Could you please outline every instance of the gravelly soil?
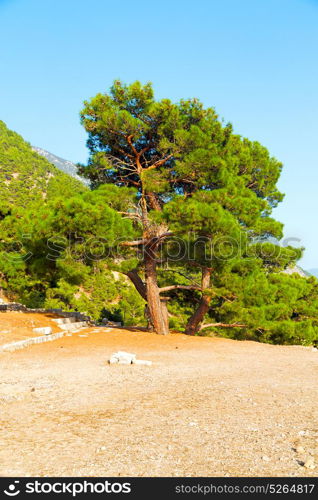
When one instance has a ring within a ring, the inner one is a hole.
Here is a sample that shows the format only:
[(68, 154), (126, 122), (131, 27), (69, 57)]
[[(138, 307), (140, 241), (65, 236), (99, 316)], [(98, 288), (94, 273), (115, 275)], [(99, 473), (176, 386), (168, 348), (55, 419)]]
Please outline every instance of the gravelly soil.
[[(318, 353), (302, 347), (286, 347), (208, 338), (192, 338), (179, 334), (163, 337), (145, 332), (103, 328), (90, 328), (50, 343), (33, 346), (21, 351), (0, 354), (0, 475), (25, 476), (316, 476), (318, 469), (318, 422), (317, 397)], [(153, 366), (108, 366), (107, 359), (118, 349), (136, 353), (139, 358), (153, 361)], [(309, 456), (314, 458), (316, 468), (303, 467)]]

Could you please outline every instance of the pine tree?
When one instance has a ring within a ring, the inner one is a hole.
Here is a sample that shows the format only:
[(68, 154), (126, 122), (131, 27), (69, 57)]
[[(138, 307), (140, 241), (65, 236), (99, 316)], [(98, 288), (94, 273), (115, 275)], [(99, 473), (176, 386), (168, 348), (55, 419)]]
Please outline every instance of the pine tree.
[[(93, 188), (104, 183), (137, 188), (138, 204), (121, 215), (132, 218), (139, 223), (140, 233), (138, 240), (123, 242), (126, 247), (137, 247), (142, 255), (139, 268), (129, 269), (127, 274), (142, 297), (147, 301), (148, 313), (153, 329), (161, 335), (169, 332), (167, 304), (169, 293), (174, 290), (197, 290), (201, 292), (200, 304), (188, 322), (187, 333), (196, 333), (209, 307), (210, 300), (205, 292), (210, 288), (213, 269), (211, 263), (195, 262), (201, 269), (201, 283), (197, 285), (172, 283), (163, 287), (158, 286), (158, 267), (159, 251), (168, 239), (177, 236), (185, 238), (184, 229), (215, 237), (215, 227), (223, 227), (222, 234), (231, 237), (232, 229), (237, 237), (241, 232), (250, 239), (254, 237), (281, 236), (282, 226), (270, 217), (271, 211), (284, 196), (276, 188), (282, 165), (262, 146), (234, 134), (230, 124), (223, 125), (213, 108), (205, 109), (197, 99), (182, 100), (176, 104), (167, 99), (155, 100), (151, 84), (141, 85), (138, 81), (127, 86), (116, 80), (108, 94), (99, 94), (86, 103), (81, 113), (81, 121), (88, 133), (89, 163), (79, 167), (80, 173), (90, 179)], [(176, 213), (179, 223), (175, 222)]]

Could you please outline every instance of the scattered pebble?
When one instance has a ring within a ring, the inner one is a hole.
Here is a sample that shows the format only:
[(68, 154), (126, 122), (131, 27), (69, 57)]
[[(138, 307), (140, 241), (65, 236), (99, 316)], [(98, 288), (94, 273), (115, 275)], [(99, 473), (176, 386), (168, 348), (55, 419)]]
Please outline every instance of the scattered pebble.
[(297, 446), (295, 449), (296, 452), (300, 454), (301, 454), (305, 453), (305, 449), (301, 446)]
[(308, 456), (304, 463), (304, 467), (308, 469), (315, 469), (315, 467), (314, 458), (310, 456), (309, 458)]

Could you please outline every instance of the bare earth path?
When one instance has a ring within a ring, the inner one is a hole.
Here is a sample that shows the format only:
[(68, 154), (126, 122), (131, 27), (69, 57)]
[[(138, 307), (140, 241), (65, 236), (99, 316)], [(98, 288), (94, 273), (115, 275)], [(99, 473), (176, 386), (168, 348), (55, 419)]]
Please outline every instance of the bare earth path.
[[(318, 353), (302, 347), (286, 347), (208, 338), (190, 338), (177, 333), (164, 338), (147, 332), (100, 328), (90, 328), (72, 336), (12, 353), (0, 353), (0, 475), (81, 476), (290, 476), (316, 476), (318, 469)], [(107, 359), (117, 349), (136, 353), (139, 358), (153, 360), (153, 366), (108, 366)], [(316, 469), (305, 468), (303, 464), (309, 456), (315, 457)], [(80, 337), (85, 331), (88, 337)]]

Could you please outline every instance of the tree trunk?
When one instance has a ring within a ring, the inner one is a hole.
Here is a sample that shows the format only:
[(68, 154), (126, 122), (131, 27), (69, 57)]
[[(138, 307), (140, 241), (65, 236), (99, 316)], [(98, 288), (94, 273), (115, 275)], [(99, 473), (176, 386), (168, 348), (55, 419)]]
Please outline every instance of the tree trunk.
[(126, 274), (130, 279), (138, 292), (145, 301), (147, 301), (147, 295), (146, 286), (138, 274), (137, 268), (127, 272)]
[(168, 333), (169, 333), (169, 315), (167, 305), (167, 301), (170, 299), (168, 298), (161, 297), (161, 309), (163, 317), (165, 323), (165, 327)]
[(150, 208), (154, 210), (160, 211), (162, 210), (160, 202), (158, 199), (158, 198), (155, 193), (149, 192), (151, 193), (147, 193), (147, 197)]
[(164, 301), (161, 301), (159, 288), (157, 284), (156, 261), (155, 255), (150, 247), (146, 247), (144, 259), (147, 295), (147, 300), (149, 313), (154, 329), (157, 334), (165, 335), (169, 333), (168, 322), (168, 315), (166, 305)]
[(202, 273), (202, 280), (201, 284), (202, 292), (202, 296), (199, 305), (193, 314), (188, 321), (185, 331), (186, 335), (195, 335), (200, 329), (200, 327), (205, 315), (208, 311), (210, 306), (211, 297), (204, 295), (204, 290), (210, 287), (211, 268), (203, 268)]
[[(142, 195), (140, 203), (142, 213), (143, 239), (145, 241), (143, 249), (144, 253), (143, 261), (145, 276), (145, 284), (141, 279), (136, 269), (128, 272), (127, 275), (134, 284), (136, 289), (147, 303), (145, 310), (145, 315), (148, 322), (148, 328), (153, 330), (158, 334), (165, 335), (169, 333), (168, 316), (168, 311), (165, 299), (160, 297), (160, 290), (157, 283), (156, 258), (156, 249), (160, 241), (160, 231), (158, 235), (153, 230), (152, 224), (149, 220), (148, 215), (148, 204), (150, 208), (157, 211), (161, 210), (161, 206), (157, 196), (153, 193), (146, 193), (142, 185)], [(142, 171), (139, 161), (140, 158), (137, 154), (136, 163), (138, 172), (140, 176)]]

